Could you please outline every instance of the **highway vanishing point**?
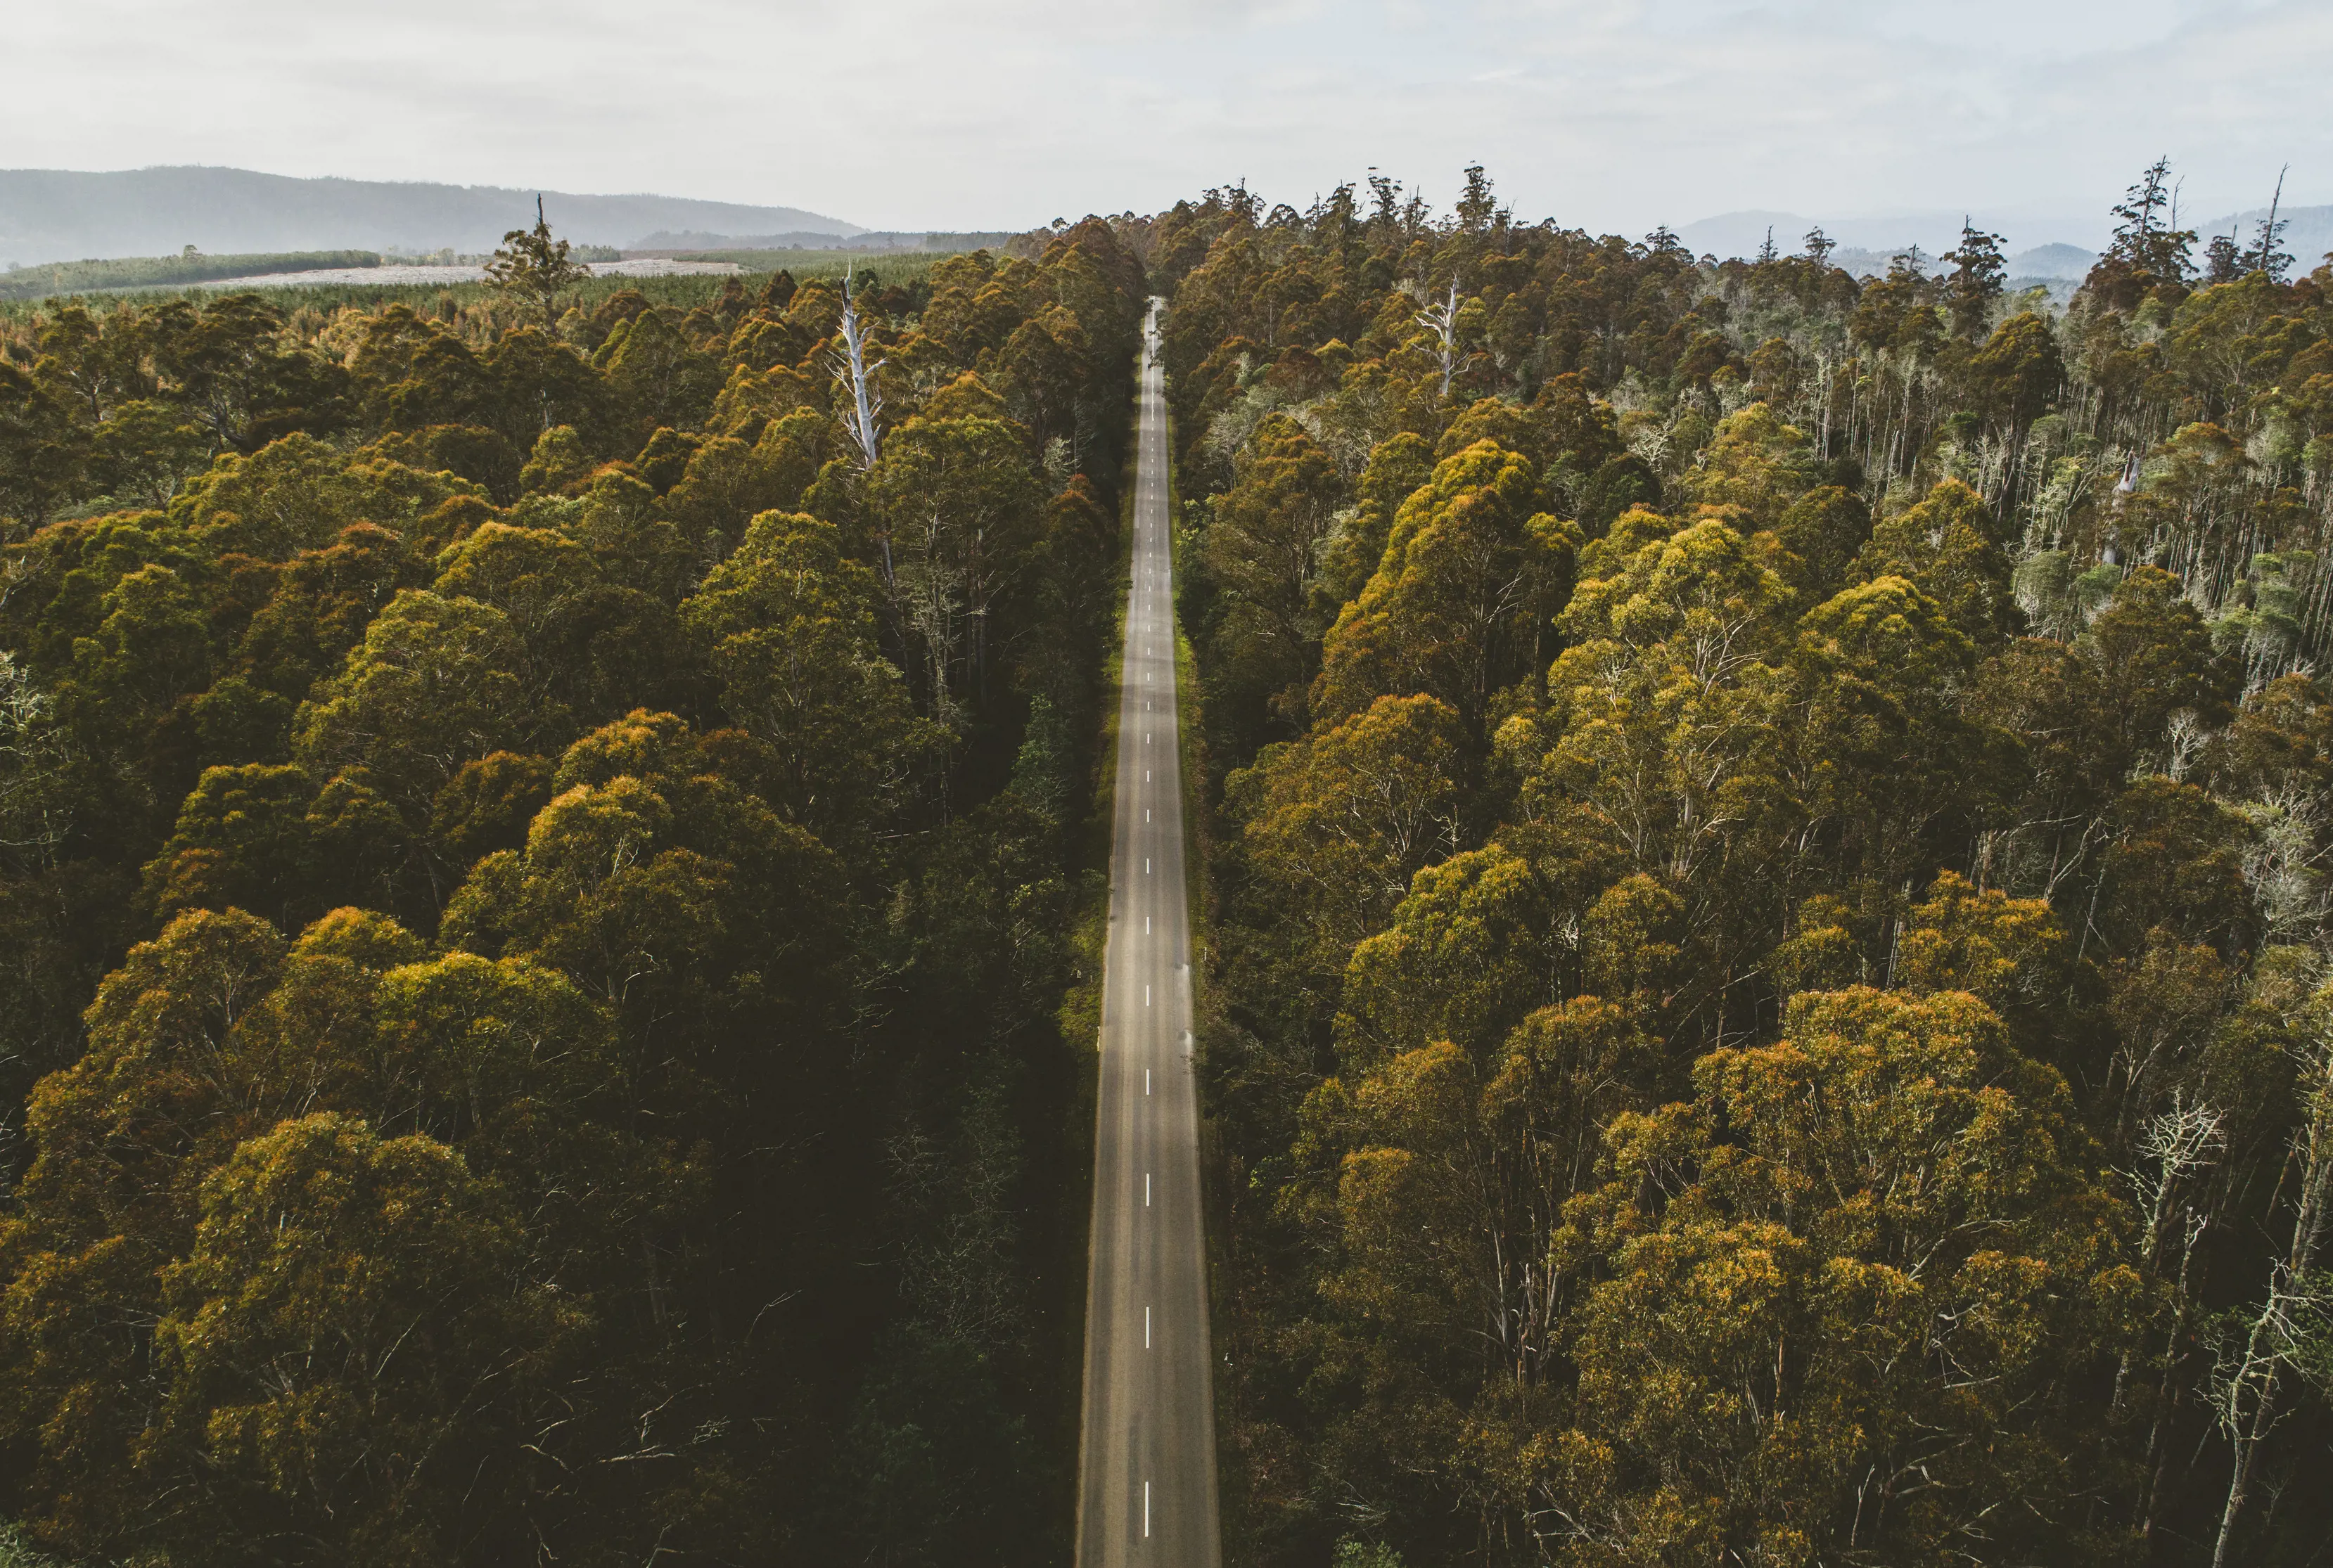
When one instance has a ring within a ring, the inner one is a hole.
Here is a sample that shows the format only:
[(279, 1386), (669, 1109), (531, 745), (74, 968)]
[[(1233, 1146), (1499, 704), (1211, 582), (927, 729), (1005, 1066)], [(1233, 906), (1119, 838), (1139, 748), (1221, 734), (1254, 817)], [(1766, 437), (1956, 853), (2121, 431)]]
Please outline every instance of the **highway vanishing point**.
[(1207, 1278), (1198, 1155), (1198, 1108), (1193, 1066), (1191, 963), (1179, 770), (1166, 425), (1155, 299), (1144, 330), (1131, 585), (1123, 649), (1110, 901), (1099, 1057), (1078, 1521), (1079, 1568), (1116, 1568), (1124, 1564), (1220, 1568)]

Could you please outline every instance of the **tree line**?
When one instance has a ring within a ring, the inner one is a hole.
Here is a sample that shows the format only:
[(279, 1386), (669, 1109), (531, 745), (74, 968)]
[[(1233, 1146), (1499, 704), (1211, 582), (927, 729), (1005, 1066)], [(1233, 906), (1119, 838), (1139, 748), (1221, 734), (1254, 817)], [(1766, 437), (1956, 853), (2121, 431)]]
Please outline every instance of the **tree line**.
[(2321, 681), (2333, 490), (2333, 263), (2295, 277), (2275, 225), (2196, 253), (2158, 163), (2116, 207), (2117, 239), (2065, 310), (2007, 286), (1998, 238), (1968, 226), (1952, 253), (1861, 280), (1829, 264), (1828, 238), (1733, 262), (1515, 217), (1478, 167), (1446, 215), (1380, 177), (1294, 210), (1234, 186), (1179, 205), (1148, 226), (1183, 473), (1181, 606), (1202, 673), (1209, 846), (1201, 1056), (1215, 1141), (1227, 1538), (1243, 1562), (1341, 1563), (2319, 1563), (2333, 1520), (2321, 1487), (2333, 1372), (2333, 994), (2327, 968), (2333, 698)]
[(942, 263), (909, 282), (731, 278), (685, 309), (627, 289), (579, 301), (547, 228), (506, 245), (504, 295), (445, 293), (438, 306), (283, 310), (257, 295), (113, 306), (62, 301), (0, 325), (0, 1510), (73, 1558), (202, 1563), (1001, 1562), (1067, 1547), (1084, 1205), (1081, 992), (1098, 966), (1077, 935), (1096, 894), (1090, 812), (1103, 663), (1119, 578), (1118, 492), (1146, 275), (1125, 225), (1092, 219)]

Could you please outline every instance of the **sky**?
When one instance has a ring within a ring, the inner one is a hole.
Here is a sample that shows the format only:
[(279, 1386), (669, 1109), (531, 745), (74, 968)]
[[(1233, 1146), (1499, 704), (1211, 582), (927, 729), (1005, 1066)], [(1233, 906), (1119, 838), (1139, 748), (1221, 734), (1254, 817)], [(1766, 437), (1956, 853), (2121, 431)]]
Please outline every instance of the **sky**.
[(2288, 206), (2333, 200), (2333, 3), (2275, 0), (79, 0), (10, 8), (14, 71), (0, 100), (0, 167), (101, 169), (201, 162), (281, 173), (672, 195), (805, 207), (872, 228), (1010, 229), (1092, 211), (1157, 210), (1205, 186), (1243, 179), (1265, 199), (1297, 206), (1374, 167), (1446, 205), (1466, 164), (1480, 161), (1520, 216), (1631, 234), (1752, 207), (1823, 217), (1971, 210), (2021, 244), (2103, 241), (2108, 206), (2147, 161), (2166, 153), (2184, 179), (2182, 211), (2202, 219), (2263, 205), (2283, 164)]

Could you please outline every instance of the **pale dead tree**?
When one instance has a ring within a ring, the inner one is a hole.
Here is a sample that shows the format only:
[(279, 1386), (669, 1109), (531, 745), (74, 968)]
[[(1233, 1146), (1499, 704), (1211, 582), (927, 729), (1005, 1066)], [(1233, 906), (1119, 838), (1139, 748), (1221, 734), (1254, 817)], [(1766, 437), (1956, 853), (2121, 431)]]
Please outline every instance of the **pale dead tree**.
[[(2178, 1249), (2175, 1276), (2175, 1316), (2168, 1333), (2161, 1382), (2149, 1430), (2137, 1512), (2142, 1529), (2151, 1529), (2154, 1497), (2165, 1457), (2165, 1441), (2177, 1391), (2173, 1380), (2193, 1314), (2192, 1274), (2195, 1248), (2209, 1220), (2186, 1196), (2190, 1180), (2214, 1165), (2225, 1149), (2223, 1113), (2175, 1093), (2171, 1105), (2147, 1121), (2135, 1145), (2140, 1162), (2121, 1173), (2147, 1218), (2139, 1254), (2143, 1265), (2153, 1271), (2165, 1267), (2162, 1254), (2167, 1236), (2176, 1236)], [(2125, 1405), (2134, 1355), (2127, 1351), (2118, 1365), (2111, 1408), (2117, 1416)]]
[(859, 451), (859, 465), (862, 472), (873, 469), (879, 457), (881, 398), (870, 379), (888, 361), (879, 359), (870, 366), (866, 362), (867, 330), (856, 309), (851, 272), (848, 267), (843, 282), (843, 307), (840, 329), (844, 347), (831, 357), (835, 379), (848, 382), (851, 394), (851, 407), (846, 411), (845, 423)]
[(2167, 755), (2165, 770), (2175, 782), (2183, 779), (2203, 750), (2219, 733), (2204, 724), (2194, 708), (2183, 708), (2170, 714), (2166, 728)]
[(1455, 360), (1455, 320), (1458, 311), (1458, 284), (1454, 277), (1445, 300), (1437, 302), (1417, 315), (1416, 321), (1435, 334), (1439, 347), (1440, 395), (1448, 397)]
[[(844, 348), (830, 354), (830, 367), (835, 379), (848, 384), (851, 400), (843, 420), (858, 450), (858, 466), (862, 475), (873, 470), (879, 460), (881, 397), (871, 378), (888, 360), (867, 364), (868, 330), (856, 308), (851, 269), (848, 265), (843, 282), (843, 308), (839, 327)], [(881, 550), (883, 584), (887, 598), (893, 603), (896, 618), (899, 586), (888, 528), (877, 531)]]
[(2257, 1456), (2286, 1413), (2281, 1402), (2283, 1373), (2306, 1368), (2309, 1347), (2332, 1307), (2315, 1276), (2333, 1204), (2333, 1028), (2322, 1028), (2303, 1047), (2306, 1056), (2296, 1088), (2302, 1115), (2288, 1149), (2288, 1169), (2299, 1171), (2290, 1236), (2282, 1257), (2272, 1260), (2268, 1293), (2240, 1343), (2224, 1349), (2212, 1378), (2210, 1395), (2221, 1427), (2232, 1443), (2232, 1473), (2213, 1560), (2213, 1568), (2228, 1568), (2236, 1530), (2251, 1487)]
[(2242, 855), (2242, 871), (2264, 920), (2271, 939), (2279, 942), (2306, 942), (2321, 932), (2333, 908), (2333, 890), (2328, 890), (2319, 847), (2323, 809), (2314, 790), (2289, 785), (2267, 792), (2240, 808), (2258, 830)]

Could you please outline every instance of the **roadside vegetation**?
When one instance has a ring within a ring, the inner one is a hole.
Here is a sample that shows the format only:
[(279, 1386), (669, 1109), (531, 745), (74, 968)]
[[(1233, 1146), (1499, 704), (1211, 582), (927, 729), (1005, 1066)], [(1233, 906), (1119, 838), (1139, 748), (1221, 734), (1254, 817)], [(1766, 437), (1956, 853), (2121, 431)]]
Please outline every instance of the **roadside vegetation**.
[(551, 243), (509, 246), (508, 286), (379, 302), (330, 292), (43, 304), (0, 321), (0, 1509), (62, 1560), (207, 1563), (1017, 1563), (1067, 1554), (1084, 1247), (1088, 1038), (1064, 1034), (1064, 1002), (1095, 960), (1072, 936), (1089, 894), (1102, 672), (1119, 578), (1118, 496), (1144, 272), (1126, 234), (1097, 220), (1022, 246), (869, 274), (579, 282)]
[(1993, 235), (1864, 281), (1828, 265), (1829, 241), (1726, 263), (1512, 215), (1477, 168), (1451, 215), (1379, 178), (1294, 211), (1234, 186), (1178, 206), (1152, 227), (1185, 491), (1183, 608), (1199, 653), (1216, 832), (1203, 1048), (1219, 1193), (1226, 1538), (1240, 1563), (2321, 1563), (2333, 1353), (2333, 990), (2328, 989), (2333, 698), (2317, 674), (2333, 641), (2333, 265), (2298, 274), (2273, 229), (2203, 250), (2173, 228), (2161, 165), (2117, 206), (2118, 238), (2065, 311), (2006, 290)]

